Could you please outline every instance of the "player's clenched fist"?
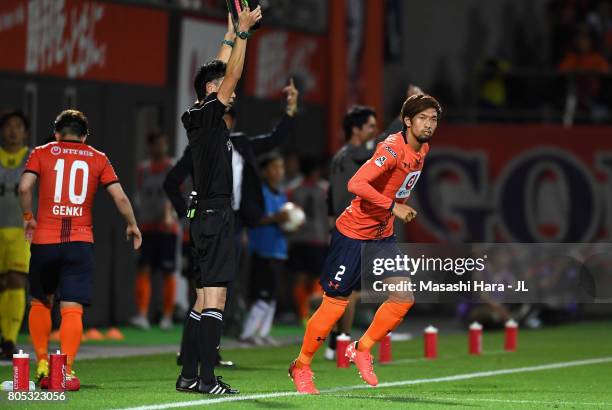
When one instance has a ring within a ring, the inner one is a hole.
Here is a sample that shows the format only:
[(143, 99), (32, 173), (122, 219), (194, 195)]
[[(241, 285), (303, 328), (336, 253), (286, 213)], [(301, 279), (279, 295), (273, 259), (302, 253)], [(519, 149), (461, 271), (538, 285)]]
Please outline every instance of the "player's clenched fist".
[(32, 243), (33, 233), (37, 226), (37, 223), (35, 219), (31, 218), (32, 219), (26, 220), (24, 222), (24, 227), (25, 237), (28, 242)]
[(407, 205), (399, 203), (395, 203), (395, 204), (392, 210), (393, 214), (404, 222), (406, 223), (411, 221), (416, 217), (417, 213), (414, 209)]
[(238, 26), (238, 31), (244, 32), (248, 32), (262, 17), (262, 13), (260, 5), (252, 11), (247, 7), (242, 10), (239, 15)]

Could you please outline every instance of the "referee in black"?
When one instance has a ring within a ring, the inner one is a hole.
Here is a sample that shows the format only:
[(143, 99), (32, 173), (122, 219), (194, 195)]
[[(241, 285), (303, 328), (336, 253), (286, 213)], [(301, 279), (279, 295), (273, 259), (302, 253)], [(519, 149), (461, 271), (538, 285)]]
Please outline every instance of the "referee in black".
[[(176, 390), (209, 394), (237, 394), (238, 390), (233, 389), (213, 373), (222, 331), (223, 313), (228, 285), (234, 280), (236, 272), (236, 259), (233, 241), (234, 231), (234, 213), (231, 207), (232, 189), (232, 145), (229, 138), (229, 130), (223, 119), (224, 112), (233, 104), (235, 97), (234, 91), (243, 71), (247, 41), (250, 29), (262, 18), (260, 6), (251, 12), (247, 6), (239, 15), (235, 40), (227, 66), (222, 60), (212, 60), (201, 67), (193, 83), (198, 100), (181, 118), (189, 140), (194, 167), (194, 186), (198, 196), (197, 205), (190, 226), (190, 235), (193, 249), (195, 268), (198, 274), (195, 303), (186, 322), (184, 334), (186, 338), (182, 369), (176, 383)], [(198, 376), (198, 362), (200, 367)]]
[[(224, 119), (230, 130), (230, 138), (233, 148), (232, 156), (233, 178), (233, 195), (232, 206), (235, 216), (235, 245), (237, 261), (239, 260), (241, 251), (240, 237), (245, 227), (251, 228), (259, 225), (261, 218), (265, 216), (265, 206), (262, 191), (262, 183), (259, 175), (257, 157), (278, 148), (293, 133), (295, 126), (295, 117), (297, 110), (299, 93), (291, 80), (289, 85), (283, 89), (287, 103), (284, 114), (274, 129), (270, 133), (254, 136), (249, 136), (240, 132), (232, 132), (236, 119), (235, 112), (233, 108), (225, 112)], [(181, 157), (166, 175), (163, 187), (179, 218), (186, 218), (188, 210), (186, 199), (181, 187), (187, 178), (193, 179), (193, 164), (191, 148), (187, 145)], [(183, 275), (189, 280), (189, 295), (190, 300), (195, 293), (193, 263), (188, 254)], [(232, 367), (234, 362), (222, 360), (219, 353), (216, 362), (216, 366)], [(229, 287), (226, 307), (231, 304), (232, 289)], [(182, 352), (177, 356), (177, 362), (182, 366)], [(184, 350), (184, 339), (181, 344), (181, 352)]]

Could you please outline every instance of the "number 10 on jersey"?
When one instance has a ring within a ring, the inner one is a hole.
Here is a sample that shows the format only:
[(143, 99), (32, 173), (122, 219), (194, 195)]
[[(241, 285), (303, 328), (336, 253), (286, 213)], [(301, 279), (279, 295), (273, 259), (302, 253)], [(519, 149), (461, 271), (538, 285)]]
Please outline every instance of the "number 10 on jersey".
[[(88, 165), (85, 161), (75, 160), (70, 168), (68, 193), (70, 202), (76, 205), (80, 205), (84, 203), (87, 195), (88, 185), (89, 169)], [(64, 179), (65, 165), (65, 159), (58, 159), (54, 167), (56, 173), (54, 197), (54, 203), (61, 203), (62, 199), (62, 192)], [(82, 178), (81, 192), (77, 194), (75, 185), (76, 185), (77, 174), (80, 169)]]

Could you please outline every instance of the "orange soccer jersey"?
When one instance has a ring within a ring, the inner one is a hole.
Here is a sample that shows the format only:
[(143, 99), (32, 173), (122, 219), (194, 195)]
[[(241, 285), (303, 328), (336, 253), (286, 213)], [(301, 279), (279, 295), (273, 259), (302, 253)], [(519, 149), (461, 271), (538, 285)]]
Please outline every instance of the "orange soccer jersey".
[(93, 242), (92, 216), (91, 211), (98, 184), (106, 186), (118, 182), (117, 175), (105, 154), (81, 142), (61, 141), (46, 144), (33, 150), (28, 160), (24, 171), (36, 174), (39, 179), (37, 223), (32, 242), (36, 244), (53, 244), (78, 241)]
[(374, 154), (357, 172), (351, 179), (348, 186), (350, 192), (357, 196), (339, 217), (336, 222), (336, 226), (340, 233), (350, 238), (363, 240), (380, 239), (391, 236), (393, 232), (394, 215), (389, 211), (393, 202), (405, 203), (415, 185), (422, 171), (424, 159), (429, 150), (429, 144), (423, 144), (418, 152), (411, 147), (401, 133), (392, 134), (379, 144)]

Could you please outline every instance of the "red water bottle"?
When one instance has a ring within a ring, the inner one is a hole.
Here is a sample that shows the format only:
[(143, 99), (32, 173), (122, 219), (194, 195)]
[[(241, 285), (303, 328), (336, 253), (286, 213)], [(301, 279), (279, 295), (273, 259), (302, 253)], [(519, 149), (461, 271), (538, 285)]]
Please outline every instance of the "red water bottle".
[(507, 351), (516, 351), (517, 347), (518, 339), (518, 323), (512, 319), (509, 319), (505, 324), (505, 342), (504, 349)]
[(482, 352), (482, 325), (477, 322), (475, 322), (470, 325), (469, 330), (469, 353), (475, 355), (480, 355)]
[(50, 369), (49, 380), (49, 390), (54, 391), (64, 391), (66, 388), (66, 374), (67, 358), (66, 354), (62, 354), (58, 349), (55, 354), (51, 354), (49, 358), (49, 365)]
[(438, 329), (430, 325), (424, 331), (424, 357), (429, 359), (433, 359), (437, 358), (437, 349)]
[(29, 355), (23, 352), (23, 350), (19, 350), (19, 353), (13, 354), (13, 391), (29, 391), (29, 376), (30, 372), (29, 365)]
[(341, 334), (336, 337), (336, 363), (338, 368), (350, 368), (350, 363), (349, 359), (345, 353), (347, 348), (351, 341), (351, 337), (344, 333)]
[(391, 362), (392, 360), (391, 333), (388, 333), (380, 342), (378, 353), (378, 362), (382, 364)]

